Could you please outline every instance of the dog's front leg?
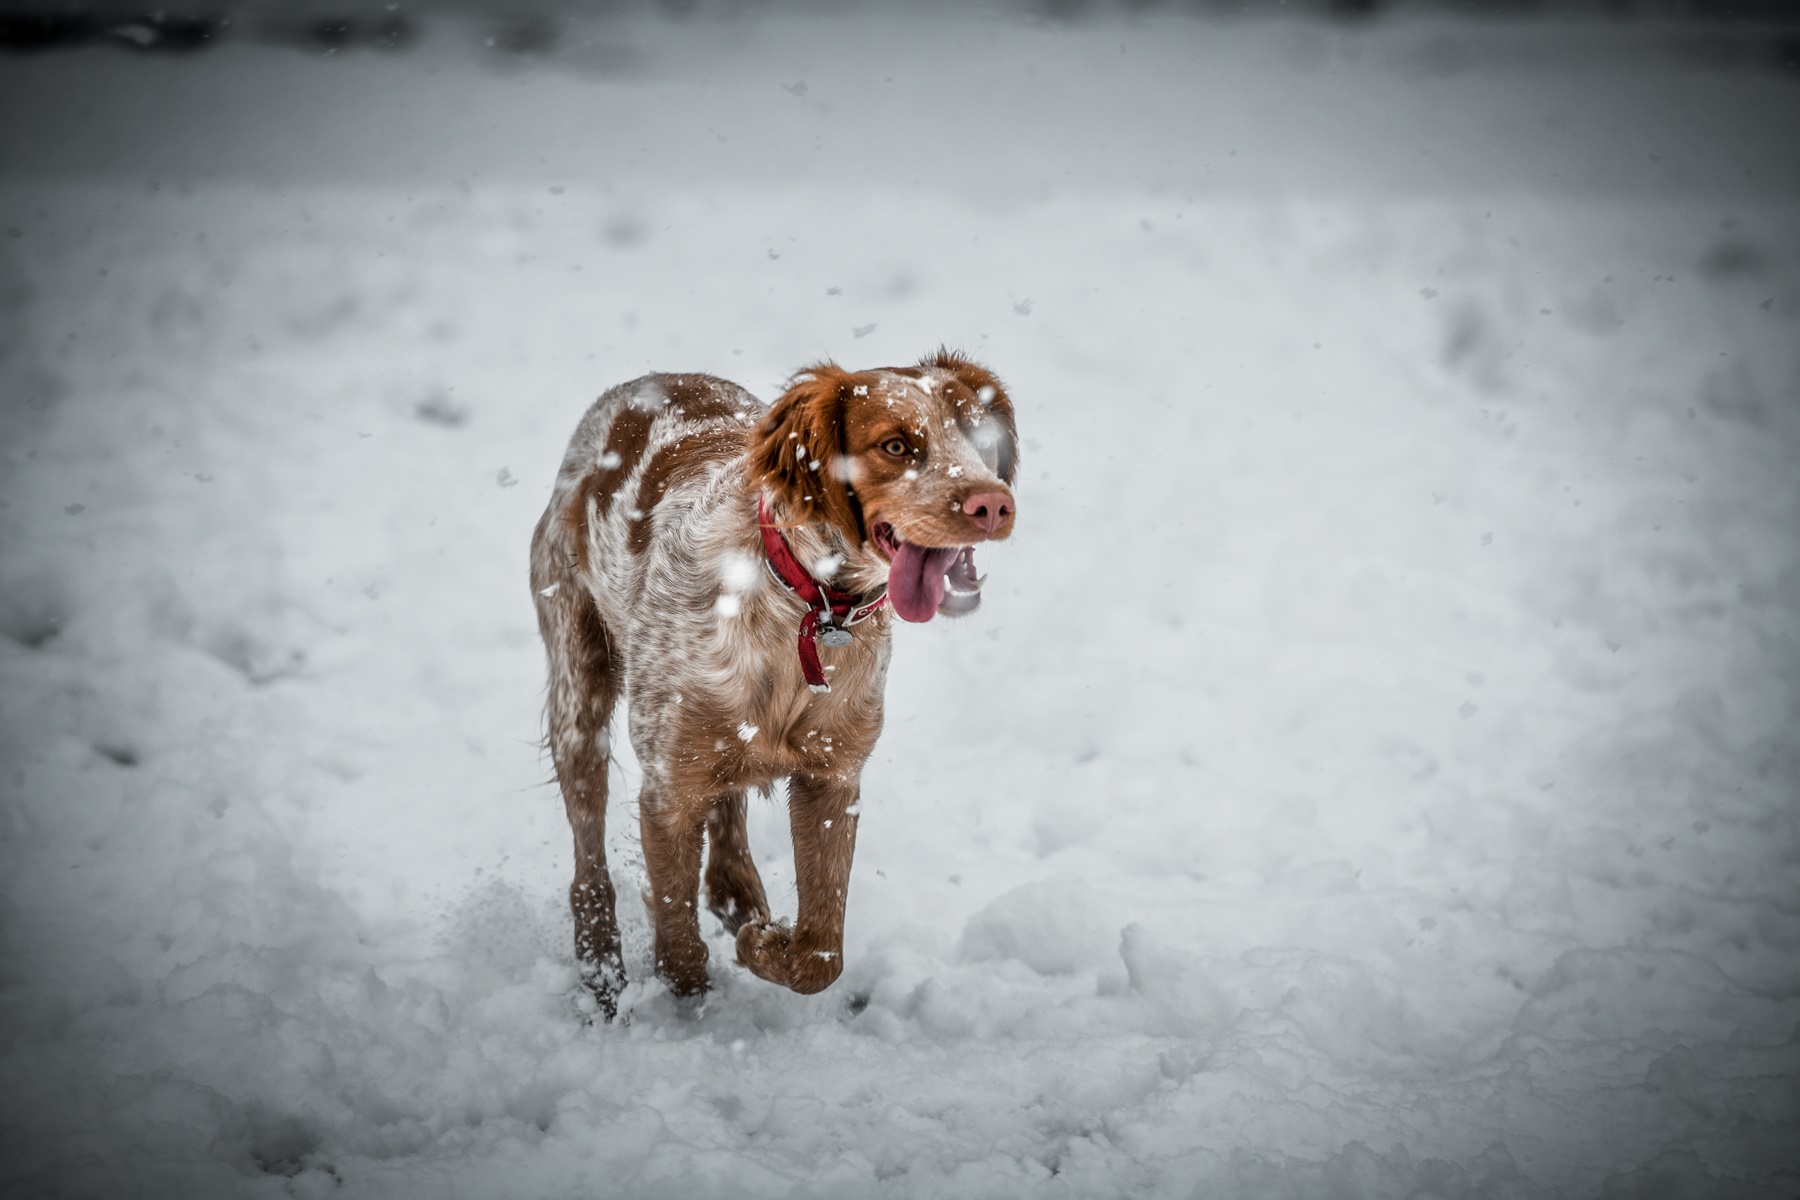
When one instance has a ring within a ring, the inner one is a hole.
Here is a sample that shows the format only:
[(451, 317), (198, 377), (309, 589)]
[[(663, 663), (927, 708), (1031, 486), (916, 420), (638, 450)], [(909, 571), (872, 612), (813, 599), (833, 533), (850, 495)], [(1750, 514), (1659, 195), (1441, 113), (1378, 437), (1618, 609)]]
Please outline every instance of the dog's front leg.
[(700, 932), (697, 907), (703, 835), (711, 798), (692, 799), (666, 794), (646, 786), (640, 795), (640, 829), (648, 882), (645, 900), (653, 928), (656, 971), (678, 997), (702, 994), (708, 987), (708, 951)]
[(829, 775), (795, 774), (790, 781), (790, 815), (798, 896), (798, 920), (792, 928), (765, 923), (745, 924), (737, 939), (738, 962), (760, 977), (805, 994), (819, 992), (836, 980), (842, 971), (843, 926), (848, 883), (855, 845), (858, 780)]

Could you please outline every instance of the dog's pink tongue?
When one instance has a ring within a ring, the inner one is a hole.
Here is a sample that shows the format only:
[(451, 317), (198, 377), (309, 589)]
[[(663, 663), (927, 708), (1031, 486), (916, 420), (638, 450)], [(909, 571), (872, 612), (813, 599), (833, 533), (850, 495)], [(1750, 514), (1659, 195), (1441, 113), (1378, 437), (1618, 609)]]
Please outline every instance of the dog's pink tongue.
[(901, 541), (890, 565), (888, 592), (895, 614), (910, 622), (928, 622), (938, 611), (946, 590), (946, 574), (952, 562), (960, 552), (958, 548), (928, 548)]

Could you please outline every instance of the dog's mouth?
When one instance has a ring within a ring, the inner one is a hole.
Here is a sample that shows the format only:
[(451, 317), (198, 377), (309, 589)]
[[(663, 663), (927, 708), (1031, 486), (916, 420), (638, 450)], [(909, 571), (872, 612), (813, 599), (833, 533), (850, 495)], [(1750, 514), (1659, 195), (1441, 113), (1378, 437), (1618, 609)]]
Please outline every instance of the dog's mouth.
[(909, 622), (926, 622), (939, 613), (954, 617), (974, 611), (980, 605), (982, 579), (976, 574), (973, 546), (925, 547), (899, 539), (888, 522), (878, 522), (871, 528), (871, 537), (878, 550), (889, 560), (888, 598), (896, 614)]

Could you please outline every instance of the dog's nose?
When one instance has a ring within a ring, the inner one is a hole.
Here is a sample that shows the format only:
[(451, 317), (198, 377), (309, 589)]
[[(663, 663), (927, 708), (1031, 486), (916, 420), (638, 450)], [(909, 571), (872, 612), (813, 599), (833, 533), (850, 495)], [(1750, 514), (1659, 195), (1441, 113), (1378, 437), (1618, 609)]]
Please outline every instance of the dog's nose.
[(1013, 504), (1011, 496), (1003, 492), (982, 492), (970, 496), (963, 503), (963, 511), (990, 536), (998, 531), (1010, 521), (1013, 515)]

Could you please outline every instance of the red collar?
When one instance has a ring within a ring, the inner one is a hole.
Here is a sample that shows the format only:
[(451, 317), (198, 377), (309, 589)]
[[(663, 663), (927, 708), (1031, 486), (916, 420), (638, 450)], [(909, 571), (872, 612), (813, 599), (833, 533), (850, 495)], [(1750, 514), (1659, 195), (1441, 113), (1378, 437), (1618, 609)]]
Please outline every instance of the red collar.
[(821, 638), (830, 646), (844, 645), (850, 640), (849, 627), (876, 614), (889, 602), (886, 590), (873, 601), (862, 602), (859, 596), (822, 584), (798, 561), (769, 512), (766, 496), (758, 494), (759, 528), (770, 568), (779, 580), (808, 606), (799, 628), (798, 651), (804, 677), (813, 693), (828, 693), (831, 689), (820, 660), (817, 643)]

